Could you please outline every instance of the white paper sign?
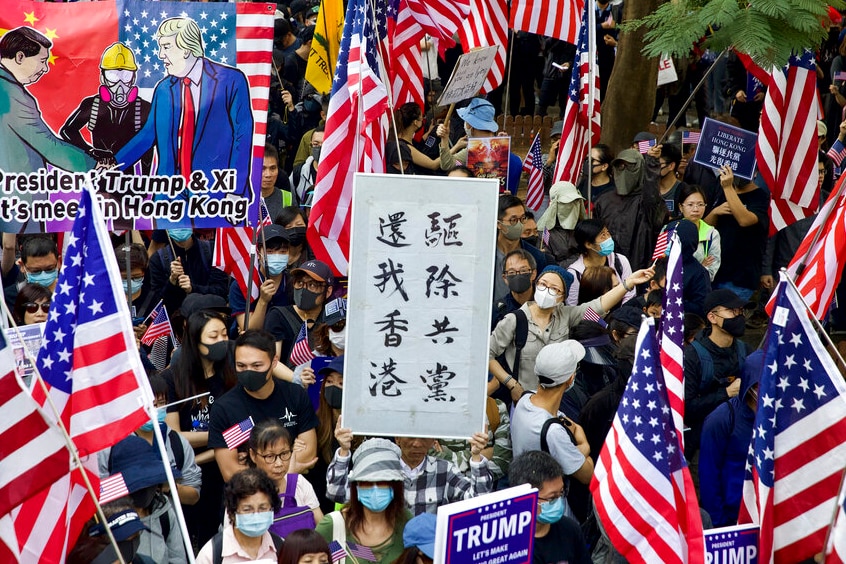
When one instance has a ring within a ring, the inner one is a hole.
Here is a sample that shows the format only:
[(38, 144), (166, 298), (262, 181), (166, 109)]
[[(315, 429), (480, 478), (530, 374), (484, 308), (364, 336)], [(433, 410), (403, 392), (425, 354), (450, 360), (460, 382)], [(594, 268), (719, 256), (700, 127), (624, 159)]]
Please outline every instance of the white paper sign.
[(674, 82), (678, 80), (678, 77), (671, 57), (664, 55), (659, 61), (659, 65), (657, 85), (660, 86)]
[(488, 358), (490, 304), (492, 300), (498, 184), (495, 179), (447, 178), (365, 174), (356, 174), (353, 194), (347, 334), (343, 404), (344, 426), (362, 435), (466, 438), (483, 428)]
[(441, 107), (475, 96), (484, 84), (487, 75), (491, 68), (498, 46), (487, 46), (461, 55), (437, 103)]

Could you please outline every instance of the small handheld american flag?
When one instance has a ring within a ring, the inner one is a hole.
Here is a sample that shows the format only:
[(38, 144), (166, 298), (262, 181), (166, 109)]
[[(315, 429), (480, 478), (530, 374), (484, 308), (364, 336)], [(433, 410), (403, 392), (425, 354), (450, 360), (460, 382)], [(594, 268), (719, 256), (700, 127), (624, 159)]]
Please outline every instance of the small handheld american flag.
[(669, 230), (664, 230), (658, 237), (656, 241), (656, 245), (652, 257), (652, 262), (656, 261), (665, 255), (669, 244)]
[(682, 144), (698, 144), (700, 140), (701, 134), (700, 132), (692, 131), (684, 131), (682, 135)]
[(240, 422), (225, 430), (222, 434), (224, 440), (229, 450), (233, 450), (249, 439), (252, 429), (254, 425), (252, 417), (248, 417), (248, 418)]
[(648, 150), (656, 144), (656, 140), (653, 139), (651, 140), (638, 141), (638, 151), (642, 154), (648, 153)]
[(526, 199), (526, 206), (533, 211), (538, 211), (543, 202), (544, 190), (543, 167), (543, 157), (538, 133), (535, 137), (523, 164), (522, 170), (528, 174), (528, 185)]
[(99, 500), (100, 504), (104, 504), (119, 498), (129, 495), (129, 492), (124, 479), (122, 473), (116, 473), (102, 480), (100, 484), (100, 493)]
[(304, 322), (299, 333), (298, 334), (290, 355), (290, 359), (293, 364), (297, 366), (304, 364), (310, 361), (315, 357), (309, 346), (306, 323)]
[(592, 321), (597, 323), (603, 327), (607, 327), (607, 324), (592, 307), (588, 307), (583, 315), (583, 319), (586, 320)]
[(366, 546), (358, 545), (352, 542), (347, 542), (347, 547), (350, 554), (351, 555), (358, 558), (362, 558), (369, 561), (375, 562), (377, 561), (376, 557), (371, 548)]
[(170, 323), (168, 314), (161, 299), (148, 317), (153, 321), (148, 327), (141, 339), (141, 343), (145, 345), (150, 346), (160, 337), (172, 334), (172, 328)]
[(334, 540), (329, 543), (329, 547), (331, 559), (332, 563), (336, 562), (345, 557), (346, 552), (342, 545), (338, 541)]

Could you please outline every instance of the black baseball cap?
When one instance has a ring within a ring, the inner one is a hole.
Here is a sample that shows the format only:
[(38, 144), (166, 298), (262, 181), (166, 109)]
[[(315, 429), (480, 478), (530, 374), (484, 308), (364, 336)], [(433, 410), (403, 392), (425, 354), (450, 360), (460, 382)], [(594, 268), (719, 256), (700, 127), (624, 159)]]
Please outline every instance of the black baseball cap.
[(718, 289), (713, 291), (705, 297), (704, 306), (704, 310), (706, 314), (718, 307), (724, 307), (728, 309), (732, 309), (741, 308), (745, 306), (747, 302), (740, 298), (732, 291), (728, 289)]

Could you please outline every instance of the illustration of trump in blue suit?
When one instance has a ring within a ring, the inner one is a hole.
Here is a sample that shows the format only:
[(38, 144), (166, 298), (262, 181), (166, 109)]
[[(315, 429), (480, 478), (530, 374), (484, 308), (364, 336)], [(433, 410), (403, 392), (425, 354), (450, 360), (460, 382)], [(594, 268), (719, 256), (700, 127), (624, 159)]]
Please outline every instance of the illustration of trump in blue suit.
[[(158, 160), (156, 175), (180, 175), (185, 178), (188, 189), (176, 197), (186, 199), (192, 193), (192, 173), (202, 171), (208, 180), (209, 188), (216, 182), (213, 170), (237, 169), (237, 188), (232, 194), (252, 201), (250, 177), (253, 125), (249, 87), (246, 77), (240, 70), (205, 58), (201, 32), (195, 20), (185, 17), (174, 17), (161, 22), (156, 33), (158, 55), (168, 75), (156, 85), (153, 95), (151, 112), (143, 127), (114, 157), (122, 170), (130, 168), (155, 145)], [(209, 197), (222, 200), (228, 194), (209, 192)]]

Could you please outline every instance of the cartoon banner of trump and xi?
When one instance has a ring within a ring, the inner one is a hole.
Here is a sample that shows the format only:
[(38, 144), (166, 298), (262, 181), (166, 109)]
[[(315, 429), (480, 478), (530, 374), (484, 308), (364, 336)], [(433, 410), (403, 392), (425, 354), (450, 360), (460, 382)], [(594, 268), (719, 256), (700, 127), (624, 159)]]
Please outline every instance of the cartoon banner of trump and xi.
[(19, 233), (69, 230), (84, 183), (90, 180), (97, 186), (99, 204), (115, 229), (135, 228), (210, 227), (256, 224), (270, 77), (274, 4), (187, 3), (128, 0), (54, 4), (22, 0), (4, 0), (0, 18), (0, 231)]

